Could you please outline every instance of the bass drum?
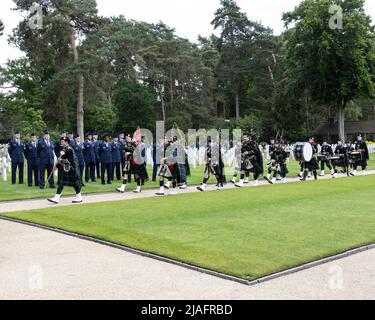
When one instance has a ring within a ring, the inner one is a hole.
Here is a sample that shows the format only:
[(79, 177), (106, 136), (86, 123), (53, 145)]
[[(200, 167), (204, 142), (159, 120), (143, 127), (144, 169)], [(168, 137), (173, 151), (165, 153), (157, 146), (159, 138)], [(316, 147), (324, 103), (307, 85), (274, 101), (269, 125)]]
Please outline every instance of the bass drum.
[(313, 149), (310, 143), (308, 142), (297, 142), (294, 148), (294, 156), (296, 161), (300, 161), (309, 162), (312, 160), (313, 154)]

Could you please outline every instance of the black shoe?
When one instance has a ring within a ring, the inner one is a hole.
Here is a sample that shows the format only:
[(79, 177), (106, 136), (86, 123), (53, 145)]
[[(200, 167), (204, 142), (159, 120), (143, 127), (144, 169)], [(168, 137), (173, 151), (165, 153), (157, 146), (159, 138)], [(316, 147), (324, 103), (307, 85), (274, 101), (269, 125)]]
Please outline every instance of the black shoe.
[(39, 187), (41, 190), (44, 190), (45, 187), (41, 187), (43, 186)]
[(120, 188), (116, 188), (116, 191), (120, 193), (124, 193), (125, 192), (120, 189)]

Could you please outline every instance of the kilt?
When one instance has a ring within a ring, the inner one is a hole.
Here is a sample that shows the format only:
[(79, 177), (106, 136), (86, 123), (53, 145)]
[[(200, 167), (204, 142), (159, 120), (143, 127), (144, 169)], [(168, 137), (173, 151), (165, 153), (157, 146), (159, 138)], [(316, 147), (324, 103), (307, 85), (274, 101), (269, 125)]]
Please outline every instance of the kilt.
[(141, 178), (142, 181), (146, 181), (149, 179), (146, 167), (146, 164), (137, 164), (136, 162), (132, 161), (131, 168), (131, 170), (130, 168), (132, 174), (137, 175)]
[(252, 161), (249, 159), (247, 158), (243, 160), (241, 164), (241, 170), (247, 172), (245, 171), (249, 171), (254, 167)]
[(186, 182), (187, 178), (187, 171), (186, 164), (175, 164), (175, 165), (177, 168), (177, 182), (180, 183)]
[(249, 171), (254, 174), (263, 174), (264, 171), (263, 166), (260, 165), (256, 160), (257, 159), (253, 159), (251, 160), (252, 166), (252, 167)]
[(306, 162), (304, 164), (304, 168), (309, 170), (310, 171), (318, 170), (319, 168), (319, 164), (316, 157), (314, 157), (310, 160), (312, 161)]
[(131, 162), (130, 160), (125, 160), (124, 166), (123, 169), (123, 174), (126, 175), (124, 174), (131, 175), (132, 173), (132, 169), (131, 171), (132, 167)]
[(218, 182), (222, 183), (226, 183), (226, 178), (224, 170), (224, 167), (218, 164), (207, 164), (206, 166), (205, 173), (212, 174), (218, 177)]
[(279, 166), (279, 171), (278, 171), (281, 176), (285, 176), (284, 175), (286, 176), (289, 172), (287, 168), (287, 167), (286, 163), (280, 163)]
[(58, 181), (56, 185), (61, 186), (82, 187), (81, 177), (79, 164), (75, 153), (72, 149), (68, 149), (66, 152), (66, 157), (63, 158), (65, 159), (69, 159), (70, 165), (69, 171), (65, 171), (64, 169), (64, 165), (59, 165), (58, 170)]
[(162, 164), (159, 172), (159, 176), (170, 180), (178, 180), (179, 176), (178, 169), (178, 165), (176, 164), (172, 164), (166, 165), (168, 164)]

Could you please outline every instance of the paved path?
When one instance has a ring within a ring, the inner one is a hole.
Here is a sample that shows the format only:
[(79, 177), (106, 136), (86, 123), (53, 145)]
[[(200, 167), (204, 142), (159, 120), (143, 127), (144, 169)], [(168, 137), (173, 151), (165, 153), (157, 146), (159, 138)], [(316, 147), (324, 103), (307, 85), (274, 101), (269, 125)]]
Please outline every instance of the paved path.
[(53, 232), (16, 223), (0, 220), (0, 299), (367, 299), (375, 299), (375, 250), (371, 250), (340, 260), (251, 287), (211, 276), (162, 262)]
[[(135, 199), (143, 198), (156, 197), (155, 193), (156, 189), (148, 189), (139, 194), (132, 193), (131, 191), (123, 194), (120, 194), (114, 191), (113, 193), (106, 193), (83, 195), (84, 203), (94, 203), (116, 201)], [(53, 207), (57, 205), (50, 203), (44, 199), (37, 199), (33, 200), (24, 200), (0, 202), (0, 213), (47, 208)], [(72, 205), (73, 196), (69, 196), (65, 197), (62, 197), (59, 206), (68, 206)], [(179, 190), (179, 194), (198, 192), (195, 185), (183, 190)], [(299, 178), (289, 178), (287, 183), (301, 183)], [(207, 191), (217, 190), (215, 186), (211, 185), (207, 187)], [(234, 189), (235, 187), (229, 182), (225, 189)], [(273, 187), (265, 181), (261, 181), (259, 185), (268, 185), (268, 187)], [(367, 175), (375, 175), (375, 169), (367, 172)], [(331, 179), (331, 175), (327, 175), (324, 177), (319, 177), (319, 179)], [(252, 188), (252, 181), (244, 187)], [(339, 175), (339, 178), (349, 178), (344, 175)], [(310, 180), (305, 183), (310, 183), (314, 181)]]

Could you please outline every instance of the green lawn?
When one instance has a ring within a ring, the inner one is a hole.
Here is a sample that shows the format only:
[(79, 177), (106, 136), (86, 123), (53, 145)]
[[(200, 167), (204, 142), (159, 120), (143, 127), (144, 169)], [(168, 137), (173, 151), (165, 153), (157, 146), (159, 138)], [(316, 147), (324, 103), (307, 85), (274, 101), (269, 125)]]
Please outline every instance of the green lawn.
[[(12, 185), (9, 181), (10, 177), (8, 177), (8, 182), (0, 181), (0, 202), (3, 201), (25, 199), (44, 198), (54, 196), (55, 190), (49, 189), (41, 190), (36, 187), (29, 187), (26, 185)], [(82, 192), (85, 194), (93, 193), (112, 192), (121, 184), (121, 181), (116, 181), (111, 185), (101, 185), (99, 180), (95, 183), (89, 183), (83, 188)], [(196, 185), (201, 184), (204, 170), (204, 166), (202, 166), (192, 170), (192, 176), (188, 178), (188, 183), (191, 185)], [(288, 176), (296, 176), (299, 172), (299, 164), (293, 160), (288, 166), (290, 172)], [(150, 182), (152, 181), (146, 183), (145, 188), (158, 188), (158, 182)], [(63, 191), (65, 195), (70, 195), (74, 193), (73, 188), (67, 188)], [(369, 169), (375, 169), (375, 159), (369, 162)], [(135, 189), (134, 181), (129, 187), (129, 189)], [(152, 169), (149, 167), (149, 176), (152, 177)], [(231, 172), (227, 171), (228, 177), (229, 179)], [(213, 177), (210, 182), (213, 183), (215, 179)]]
[(349, 249), (375, 242), (375, 209), (374, 205), (375, 189), (375, 176), (345, 178), (344, 179), (315, 181), (272, 186), (266, 185), (261, 187), (188, 194), (171, 197), (155, 198), (82, 205), (74, 207), (64, 207), (5, 214), (8, 216), (103, 239), (199, 266), (250, 280), (321, 258), (339, 253)]

